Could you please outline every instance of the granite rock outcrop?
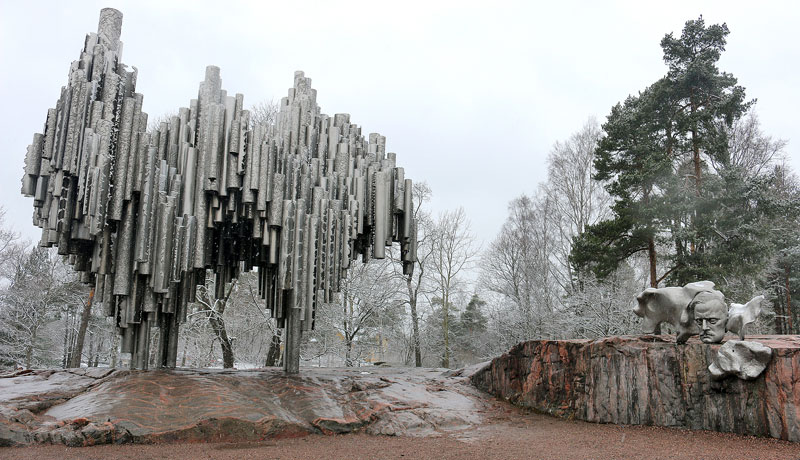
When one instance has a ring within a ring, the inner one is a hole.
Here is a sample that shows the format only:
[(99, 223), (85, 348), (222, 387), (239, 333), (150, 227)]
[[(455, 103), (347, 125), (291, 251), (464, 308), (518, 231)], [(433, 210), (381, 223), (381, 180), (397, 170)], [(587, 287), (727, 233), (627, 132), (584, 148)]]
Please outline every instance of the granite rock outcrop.
[(271, 438), (302, 436), (313, 433), (336, 434), (355, 432), (388, 435), (424, 436), (468, 430), (482, 424), (486, 407), (494, 402), (470, 384), (468, 371), (453, 372), (440, 369), (372, 368), (304, 369), (300, 375), (287, 375), (277, 368), (250, 370), (188, 370), (137, 371), (104, 369), (81, 369), (26, 371), (0, 376), (0, 447), (47, 443), (81, 446), (116, 443), (235, 441), (253, 441)]
[(716, 381), (708, 369), (722, 344), (705, 344), (693, 337), (685, 344), (677, 344), (672, 336), (611, 336), (597, 340), (545, 340), (520, 343), (472, 376), (473, 383), (481, 389), (516, 404), (556, 416), (603, 423), (651, 425), (720, 431), (800, 441), (800, 336), (753, 336), (747, 338), (772, 349), (772, 358), (762, 375), (750, 381), (732, 377)]

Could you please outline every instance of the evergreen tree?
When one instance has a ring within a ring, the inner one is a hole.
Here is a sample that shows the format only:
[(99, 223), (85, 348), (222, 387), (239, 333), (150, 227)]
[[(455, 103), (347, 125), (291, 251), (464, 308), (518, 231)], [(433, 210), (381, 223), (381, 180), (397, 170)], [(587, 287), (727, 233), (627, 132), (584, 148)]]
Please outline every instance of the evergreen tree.
[(794, 334), (798, 329), (798, 317), (796, 309), (793, 304), (800, 296), (800, 278), (798, 274), (800, 270), (800, 217), (800, 184), (797, 179), (787, 171), (785, 167), (777, 167), (773, 169), (776, 182), (776, 198), (786, 211), (773, 221), (773, 231), (771, 236), (776, 248), (772, 262), (768, 267), (766, 282), (771, 289), (775, 315), (773, 325), (776, 332), (782, 334)]
[[(701, 17), (686, 23), (679, 39), (668, 33), (661, 42), (668, 74), (637, 95), (614, 107), (603, 127), (605, 135), (598, 144), (595, 163), (596, 178), (607, 182), (607, 190), (615, 199), (612, 218), (590, 227), (575, 240), (571, 259), (578, 269), (591, 269), (600, 279), (608, 276), (625, 260), (640, 252), (648, 253), (650, 285), (656, 287), (665, 278), (672, 284), (683, 284), (700, 279), (711, 279), (723, 287), (726, 275), (753, 272), (770, 257), (768, 220), (785, 211), (770, 192), (774, 178), (767, 175), (753, 175), (731, 163), (728, 134), (753, 102), (745, 102), (745, 92), (732, 75), (718, 70), (717, 63), (725, 47), (728, 30), (726, 24), (706, 26)], [(719, 166), (715, 172), (709, 165)]]
[(719, 71), (717, 63), (725, 47), (729, 30), (726, 24), (706, 26), (701, 15), (697, 20), (687, 20), (680, 38), (675, 38), (672, 33), (667, 34), (661, 42), (665, 62), (670, 69), (666, 77), (669, 87), (671, 103), (676, 105), (674, 123), (680, 146), (689, 151), (693, 168), (694, 187), (696, 196), (702, 196), (703, 156), (715, 159), (724, 159), (728, 157), (727, 129), (748, 110), (753, 102), (745, 102), (745, 91), (731, 74)]
[(680, 38), (675, 38), (671, 33), (662, 38), (661, 45), (669, 71), (666, 77), (671, 95), (671, 102), (675, 105), (674, 130), (676, 134), (675, 144), (678, 149), (675, 162), (683, 177), (690, 178), (683, 189), (683, 202), (689, 205), (688, 224), (674, 227), (674, 232), (677, 236), (673, 280), (679, 284), (714, 274), (708, 268), (719, 255), (704, 254), (713, 249), (715, 241), (719, 239), (719, 228), (715, 228), (720, 222), (720, 199), (732, 189), (752, 187), (741, 183), (744, 174), (732, 170), (715, 184), (717, 190), (704, 190), (709, 186), (703, 178), (707, 175), (708, 161), (715, 161), (724, 165), (729, 163), (729, 145), (727, 135), (733, 125), (751, 106), (753, 102), (745, 102), (745, 90), (730, 73), (720, 72), (716, 65), (725, 47), (729, 31), (726, 24), (706, 26), (702, 16), (696, 20), (687, 21)]
[(469, 302), (461, 314), (453, 332), (463, 337), (468, 338), (480, 333), (485, 332), (487, 326), (488, 320), (480, 309), (487, 304), (477, 294), (473, 294)]
[[(456, 333), (453, 329), (458, 323), (458, 310), (452, 301), (444, 302), (442, 297), (434, 296), (430, 302), (433, 311), (425, 320), (425, 327), (428, 331), (430, 338), (428, 342), (434, 354), (440, 357), (438, 365), (442, 367), (450, 367), (451, 364), (450, 359), (453, 349), (457, 347)], [(447, 324), (447, 341), (442, 334), (443, 324)]]
[(674, 181), (673, 165), (669, 147), (671, 135), (665, 135), (659, 109), (665, 107), (661, 103), (665, 95), (666, 80), (661, 80), (637, 96), (629, 96), (624, 103), (614, 106), (606, 122), (602, 127), (605, 133), (599, 142), (595, 153), (595, 179), (607, 183), (607, 190), (615, 200), (612, 218), (590, 226), (574, 240), (571, 260), (579, 270), (590, 267), (598, 278), (604, 278), (616, 270), (621, 262), (640, 252), (647, 252), (651, 286), (657, 286), (659, 279), (657, 273), (657, 252), (658, 239), (666, 225), (664, 211), (668, 201), (666, 194), (670, 183)]
[[(782, 200), (776, 195), (775, 176), (771, 173), (748, 178), (745, 172), (737, 168), (726, 168), (718, 174), (708, 174), (704, 184), (704, 195), (696, 199), (695, 208), (697, 212), (690, 235), (685, 235), (683, 249), (675, 259), (676, 269), (671, 277), (673, 284), (680, 285), (703, 279), (714, 280), (722, 289), (733, 280), (740, 281), (749, 277), (754, 279), (760, 276), (777, 247), (774, 233), (777, 228), (778, 218), (791, 212), (792, 202)], [(697, 242), (695, 252), (686, 242)]]

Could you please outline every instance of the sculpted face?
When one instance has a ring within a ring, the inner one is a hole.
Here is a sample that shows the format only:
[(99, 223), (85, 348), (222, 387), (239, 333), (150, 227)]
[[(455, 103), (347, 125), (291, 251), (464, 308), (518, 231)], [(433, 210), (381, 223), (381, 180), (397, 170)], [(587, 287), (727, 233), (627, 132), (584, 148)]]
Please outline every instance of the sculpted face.
[(727, 307), (722, 297), (710, 292), (702, 292), (695, 297), (694, 302), (694, 319), (700, 331), (699, 337), (703, 343), (717, 343), (721, 342), (726, 332), (727, 312)]

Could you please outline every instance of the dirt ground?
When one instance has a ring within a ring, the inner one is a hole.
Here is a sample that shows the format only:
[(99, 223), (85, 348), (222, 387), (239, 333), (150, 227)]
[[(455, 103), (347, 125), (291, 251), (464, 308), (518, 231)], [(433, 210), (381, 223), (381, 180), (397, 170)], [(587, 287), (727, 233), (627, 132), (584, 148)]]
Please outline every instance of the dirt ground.
[(226, 460), (261, 459), (279, 460), (302, 459), (348, 460), (371, 459), (431, 459), (435, 460), (466, 459), (472, 460), (483, 459), (692, 459), (800, 459), (800, 444), (776, 440), (709, 432), (653, 427), (603, 425), (558, 419), (543, 415), (527, 413), (503, 404), (479, 428), (431, 437), (397, 437), (354, 434), (333, 436), (313, 435), (297, 438), (269, 440), (255, 443), (185, 443), (181, 444), (113, 445), (79, 448), (70, 448), (56, 445), (0, 449), (0, 459), (29, 460), (57, 459), (61, 460), (172, 459), (203, 459)]

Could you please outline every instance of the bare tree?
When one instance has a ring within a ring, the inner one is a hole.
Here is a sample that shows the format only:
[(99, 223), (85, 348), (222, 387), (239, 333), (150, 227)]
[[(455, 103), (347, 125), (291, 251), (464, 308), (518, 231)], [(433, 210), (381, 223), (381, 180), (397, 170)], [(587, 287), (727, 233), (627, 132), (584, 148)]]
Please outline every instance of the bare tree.
[(0, 206), (0, 281), (3, 278), (8, 279), (9, 275), (7, 266), (9, 261), (19, 250), (19, 235), (5, 226), (5, 217), (6, 211), (4, 207)]
[(413, 184), (413, 201), (415, 205), (414, 215), (417, 226), (415, 230), (415, 236), (417, 240), (417, 260), (415, 261), (413, 273), (409, 274), (402, 273), (402, 263), (398, 257), (396, 251), (387, 252), (394, 262), (395, 275), (402, 279), (405, 286), (405, 303), (409, 306), (411, 323), (411, 349), (416, 367), (422, 367), (419, 300), (432, 293), (432, 287), (428, 279), (430, 275), (430, 264), (433, 248), (431, 235), (433, 224), (431, 217), (425, 208), (432, 194), (431, 190), (425, 181)]
[(592, 278), (584, 279), (580, 289), (574, 290), (566, 300), (567, 306), (562, 313), (553, 318), (554, 323), (563, 334), (561, 338), (594, 338), (635, 333), (641, 330), (641, 320), (632, 313), (633, 300), (642, 288), (633, 275), (631, 267), (624, 266), (602, 283)]
[(234, 352), (231, 338), (228, 333), (224, 317), (225, 311), (232, 293), (235, 289), (238, 280), (234, 279), (230, 284), (226, 292), (218, 298), (215, 294), (216, 289), (209, 288), (209, 284), (214, 285), (207, 280), (205, 284), (197, 287), (196, 306), (197, 312), (205, 316), (209, 323), (222, 349), (223, 363), (224, 368), (234, 368)]
[(90, 319), (94, 294), (94, 290), (92, 287), (87, 300), (83, 302), (81, 313), (81, 315), (74, 347), (70, 356), (69, 362), (67, 367), (74, 368), (80, 367), (84, 344), (85, 339)]
[[(373, 260), (366, 264), (354, 261), (342, 283), (341, 290), (338, 296), (338, 302), (324, 305), (318, 318), (321, 327), (327, 329), (336, 331), (342, 338), (345, 367), (351, 367), (357, 364), (365, 352), (377, 346), (380, 355), (382, 352), (383, 320), (396, 314), (402, 305), (402, 285), (393, 273), (393, 262), (389, 259)], [(364, 339), (374, 335), (375, 346), (364, 345)]]
[[(592, 119), (565, 141), (555, 143), (548, 159), (548, 179), (533, 196), (523, 195), (509, 203), (509, 215), (498, 236), (491, 244), (490, 250), (484, 257), (482, 280), (491, 297), (490, 315), (498, 341), (508, 344), (540, 337), (572, 337), (577, 333), (566, 326), (585, 314), (578, 312), (584, 283), (572, 270), (569, 260), (573, 238), (591, 225), (603, 220), (610, 211), (611, 200), (602, 183), (594, 180), (594, 150), (601, 133), (596, 121)], [(592, 281), (591, 287), (594, 293), (603, 288)], [(620, 292), (620, 286), (607, 286), (612, 292)]]
[(174, 112), (168, 112), (156, 117), (149, 119), (147, 126), (147, 132), (151, 134), (155, 133), (156, 131), (160, 129), (162, 124), (168, 124), (172, 122), (174, 118), (178, 119), (178, 113)]
[(778, 163), (784, 158), (787, 141), (780, 139), (775, 139), (763, 133), (760, 126), (760, 122), (756, 113), (752, 111), (750, 114), (735, 121), (731, 127), (725, 126), (721, 127), (728, 134), (728, 155), (727, 162), (722, 162), (716, 158), (710, 158), (712, 166), (718, 173), (727, 167), (736, 167), (747, 173), (752, 177), (758, 176), (767, 168)]
[[(249, 367), (272, 366), (279, 365), (281, 356), (280, 333), (275, 320), (258, 292), (258, 272), (243, 272), (230, 284), (225, 286), (224, 292), (218, 292), (215, 281), (209, 278), (206, 285), (198, 287), (197, 302), (193, 305), (182, 328), (179, 343), (180, 366), (199, 367), (215, 366), (221, 350), (223, 366)], [(221, 349), (215, 348), (218, 342)]]
[(77, 275), (53, 251), (42, 248), (28, 249), (19, 244), (7, 260), (9, 279), (10, 283), (0, 294), (0, 355), (6, 363), (20, 363), (29, 368), (33, 366), (52, 365), (57, 363), (56, 347), (52, 337), (46, 336), (44, 326), (54, 320), (54, 314), (67, 304), (80, 302), (79, 297), (82, 286)]
[(508, 322), (509, 333), (522, 340), (536, 337), (542, 333), (544, 317), (555, 310), (559, 297), (562, 292), (554, 277), (555, 270), (552, 255), (555, 242), (554, 233), (546, 216), (551, 212), (552, 202), (545, 194), (541, 193), (532, 198), (524, 195), (512, 201), (509, 206), (509, 216), (498, 236), (491, 244), (490, 249), (484, 256), (482, 272), (483, 284), (490, 291), (500, 296), (502, 303), (507, 306), (505, 314), (496, 318), (504, 323)]
[(237, 356), (246, 363), (257, 363), (262, 362), (268, 367), (280, 365), (281, 351), (281, 334), (276, 321), (266, 307), (265, 300), (258, 295), (258, 279), (257, 272), (251, 272), (240, 275), (237, 289), (232, 296), (233, 306), (227, 310), (230, 329), (237, 339), (234, 343)]
[(208, 313), (201, 309), (196, 308), (187, 314), (187, 319), (181, 329), (181, 334), (179, 338), (180, 358), (180, 367), (205, 367), (212, 366), (214, 361), (214, 355), (213, 344), (216, 342), (217, 338), (208, 321)]
[(253, 105), (250, 110), (250, 120), (253, 125), (261, 124), (268, 125), (274, 124), (276, 121), (277, 115), (279, 111), (279, 105), (272, 99), (270, 100), (264, 100)]
[(553, 246), (553, 275), (564, 290), (574, 290), (576, 280), (569, 259), (573, 238), (583, 232), (588, 226), (606, 219), (610, 216), (611, 197), (606, 191), (602, 182), (594, 180), (594, 152), (602, 132), (595, 118), (590, 118), (583, 127), (563, 142), (555, 142), (548, 159), (548, 179), (544, 188), (549, 208), (545, 217), (549, 220), (548, 225), (556, 237)]
[(450, 363), (449, 322), (449, 310), (456, 285), (460, 281), (460, 277), (477, 255), (478, 249), (475, 245), (475, 239), (470, 229), (470, 223), (463, 208), (459, 206), (456, 210), (442, 212), (435, 223), (431, 238), (432, 250), (430, 258), (433, 271), (433, 279), (442, 303), (442, 322), (443, 352), (442, 367), (449, 367)]

